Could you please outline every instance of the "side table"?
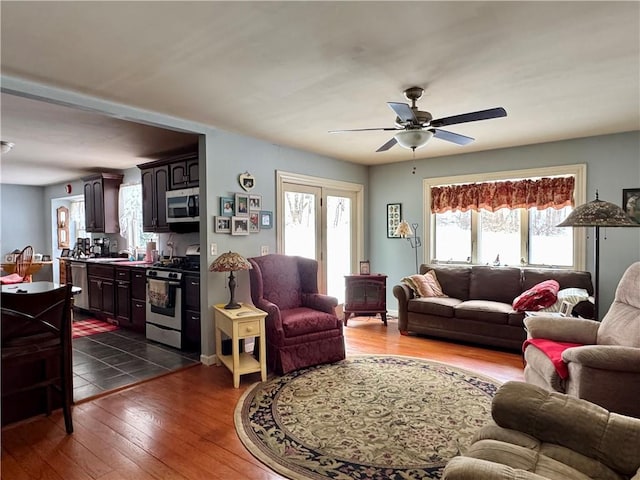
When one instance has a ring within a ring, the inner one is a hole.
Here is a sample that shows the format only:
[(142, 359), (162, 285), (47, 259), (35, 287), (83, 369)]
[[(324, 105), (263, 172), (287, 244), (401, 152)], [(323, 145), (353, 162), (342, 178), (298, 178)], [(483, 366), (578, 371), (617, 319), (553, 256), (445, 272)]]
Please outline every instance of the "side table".
[(345, 284), (344, 325), (347, 326), (347, 321), (351, 314), (375, 314), (380, 313), (383, 322), (385, 326), (387, 325), (386, 292), (386, 282), (387, 276), (379, 274), (371, 274), (367, 275), (345, 275)]
[[(238, 309), (225, 309), (223, 304), (216, 304), (214, 309), (216, 359), (216, 365), (224, 364), (232, 372), (234, 388), (238, 388), (241, 375), (260, 371), (262, 382), (267, 380), (265, 318), (267, 313), (251, 305), (244, 304)], [(239, 340), (252, 337), (256, 337), (259, 342), (259, 362), (250, 353), (240, 352)], [(232, 351), (231, 355), (222, 355), (222, 332), (231, 338)]]

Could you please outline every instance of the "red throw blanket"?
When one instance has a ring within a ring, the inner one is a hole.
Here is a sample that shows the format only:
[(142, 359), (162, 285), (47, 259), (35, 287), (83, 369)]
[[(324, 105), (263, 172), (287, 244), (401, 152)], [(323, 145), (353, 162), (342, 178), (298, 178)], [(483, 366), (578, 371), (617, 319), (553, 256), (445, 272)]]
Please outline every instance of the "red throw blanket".
[(567, 365), (562, 359), (562, 355), (563, 351), (569, 348), (581, 346), (581, 344), (566, 342), (558, 342), (551, 340), (539, 338), (526, 339), (523, 345), (523, 353), (528, 345), (533, 345), (545, 354), (552, 362), (560, 378), (565, 379), (569, 376)]

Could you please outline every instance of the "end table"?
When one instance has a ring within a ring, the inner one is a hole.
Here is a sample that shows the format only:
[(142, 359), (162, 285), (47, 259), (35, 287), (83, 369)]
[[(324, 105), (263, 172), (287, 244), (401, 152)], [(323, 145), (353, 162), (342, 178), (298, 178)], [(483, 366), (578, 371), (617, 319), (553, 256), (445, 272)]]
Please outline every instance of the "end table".
[[(214, 305), (216, 360), (217, 365), (223, 364), (232, 372), (234, 388), (238, 388), (241, 375), (260, 371), (262, 382), (267, 380), (265, 318), (267, 313), (251, 305), (244, 304), (238, 309), (225, 309), (223, 304)], [(239, 351), (239, 340), (254, 337), (259, 343), (259, 362), (251, 354)], [(232, 351), (231, 355), (223, 355), (222, 350), (222, 332), (231, 337)]]

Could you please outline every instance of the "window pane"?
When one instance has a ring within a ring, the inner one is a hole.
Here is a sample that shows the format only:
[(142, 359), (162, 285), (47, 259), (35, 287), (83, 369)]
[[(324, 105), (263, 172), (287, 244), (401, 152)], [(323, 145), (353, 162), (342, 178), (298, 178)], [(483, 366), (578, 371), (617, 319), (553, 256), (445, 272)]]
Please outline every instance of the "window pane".
[(472, 243), (471, 238), (471, 211), (464, 212), (458, 211), (450, 211), (442, 214), (435, 214), (435, 257), (438, 261), (467, 262), (471, 260)]
[(315, 197), (313, 194), (298, 192), (291, 192), (289, 191), (284, 194), (285, 203), (284, 208), (285, 217), (284, 222), (284, 233), (285, 243), (284, 250), (286, 255), (296, 255), (308, 258), (315, 259), (316, 253), (316, 238)]
[(344, 276), (351, 273), (351, 238), (352, 234), (351, 215), (351, 199), (347, 197), (332, 196), (326, 196), (327, 205), (327, 254), (326, 258), (327, 268), (327, 294), (337, 298), (339, 304), (344, 303), (345, 297), (345, 285)]
[(494, 212), (490, 212), (483, 209), (480, 209), (478, 231), (478, 263), (483, 264), (520, 265), (521, 253), (520, 213), (518, 209), (510, 209), (504, 208)]
[(573, 266), (573, 229), (568, 227), (555, 227), (571, 213), (572, 207), (568, 206), (558, 210), (551, 208), (540, 210), (533, 208), (529, 209), (529, 263), (539, 265)]

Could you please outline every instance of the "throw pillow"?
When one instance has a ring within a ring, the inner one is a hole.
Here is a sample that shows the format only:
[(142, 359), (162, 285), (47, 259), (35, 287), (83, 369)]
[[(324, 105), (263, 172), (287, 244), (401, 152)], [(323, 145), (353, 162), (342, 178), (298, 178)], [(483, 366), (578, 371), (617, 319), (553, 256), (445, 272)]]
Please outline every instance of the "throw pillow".
[(537, 284), (514, 299), (512, 306), (514, 310), (522, 312), (523, 311), (538, 311), (543, 308), (553, 305), (557, 300), (557, 296), (559, 289), (559, 283), (554, 280), (547, 280)]
[(401, 279), (401, 283), (405, 284), (406, 286), (410, 288), (415, 296), (418, 297), (420, 296), (419, 293), (418, 289), (415, 283), (411, 277), (405, 277)]
[(416, 288), (416, 295), (419, 297), (447, 297), (443, 292), (442, 288), (438, 281), (434, 271), (431, 270), (423, 275), (419, 275), (419, 274), (408, 277), (415, 286)]
[(539, 311), (552, 312), (559, 312), (563, 301), (567, 301), (572, 307), (582, 301), (588, 300), (589, 296), (587, 290), (580, 288), (566, 288), (559, 291), (557, 295), (557, 301), (552, 305), (548, 307), (542, 309)]

